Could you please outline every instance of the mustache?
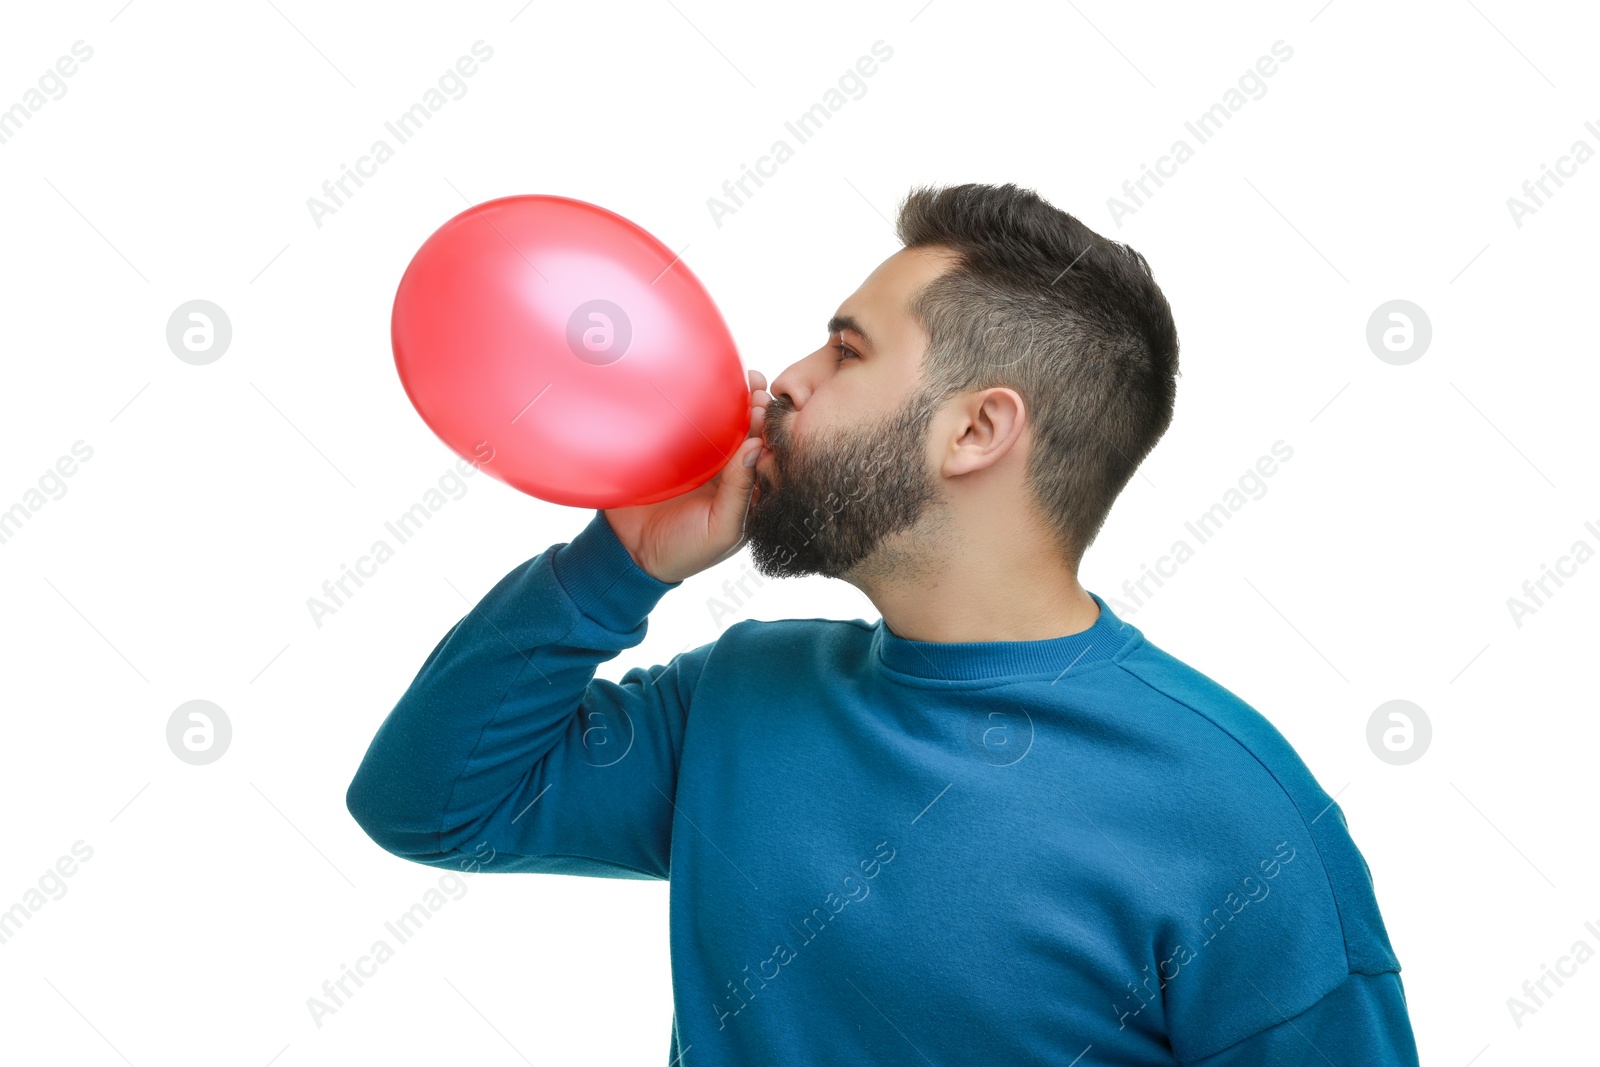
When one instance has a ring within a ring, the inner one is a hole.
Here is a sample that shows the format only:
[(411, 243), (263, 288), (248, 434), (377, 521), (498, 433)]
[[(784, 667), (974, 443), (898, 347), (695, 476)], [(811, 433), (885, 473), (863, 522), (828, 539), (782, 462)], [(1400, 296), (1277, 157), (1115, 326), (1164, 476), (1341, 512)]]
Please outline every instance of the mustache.
[(788, 418), (793, 414), (787, 402), (775, 398), (766, 406), (763, 421), (763, 435), (769, 448), (776, 452), (779, 445), (787, 445)]

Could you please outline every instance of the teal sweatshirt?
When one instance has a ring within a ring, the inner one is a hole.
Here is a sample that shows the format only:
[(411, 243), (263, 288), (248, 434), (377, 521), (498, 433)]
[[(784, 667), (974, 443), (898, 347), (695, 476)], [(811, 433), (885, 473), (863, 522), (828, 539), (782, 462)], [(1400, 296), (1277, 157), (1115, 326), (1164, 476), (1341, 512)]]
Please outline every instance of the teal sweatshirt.
[(349, 813), (380, 847), (401, 858), (440, 868), (668, 880), (674, 1021), (667, 1061), (679, 1067), (754, 1065), (1202, 1065), (1206, 1067), (1385, 1067), (1418, 1063), (1399, 972), (1365, 863), (1338, 808), (1277, 729), (1237, 696), (1155, 646), (1097, 597), (1099, 619), (1084, 632), (1038, 641), (935, 643), (897, 637), (881, 620), (745, 620), (664, 664), (629, 669), (617, 683), (595, 678), (596, 667), (643, 640), (649, 612), (671, 588), (636, 565), (599, 510), (578, 534), (513, 568), (439, 641), (374, 737), (347, 791)]

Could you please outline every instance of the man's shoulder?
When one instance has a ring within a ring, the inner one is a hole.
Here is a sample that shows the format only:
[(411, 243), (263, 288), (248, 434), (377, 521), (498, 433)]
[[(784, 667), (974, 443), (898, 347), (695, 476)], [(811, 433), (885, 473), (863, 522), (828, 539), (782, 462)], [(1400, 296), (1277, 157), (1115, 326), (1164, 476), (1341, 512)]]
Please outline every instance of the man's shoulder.
[[(1240, 778), (1235, 784), (1241, 791), (1281, 792), (1310, 824), (1326, 811), (1333, 799), (1321, 788), (1302, 757), (1267, 716), (1218, 681), (1145, 638), (1131, 645), (1118, 659), (1118, 665), (1140, 695), (1164, 709), (1171, 718), (1170, 726), (1183, 732), (1187, 740), (1197, 746), (1196, 760), (1208, 758), (1216, 766), (1238, 762), (1242, 755), (1261, 772)], [(1246, 796), (1252, 802), (1261, 798)]]
[(763, 619), (748, 618), (729, 624), (718, 638), (718, 643), (737, 644), (741, 646), (762, 645), (779, 647), (797, 640), (870, 643), (876, 626), (861, 619), (843, 619), (824, 617), (799, 617), (795, 618)]
[[(1373, 975), (1399, 968), (1377, 909), (1370, 868), (1352, 839), (1343, 809), (1319, 783), (1302, 756), (1267, 717), (1227, 687), (1146, 639), (1121, 660), (1122, 669), (1152, 691), (1179, 717), (1205, 724), (1191, 734), (1206, 740), (1207, 749), (1196, 753), (1191, 765), (1201, 782), (1209, 781), (1213, 769), (1225, 767), (1235, 769), (1227, 782), (1239, 819), (1262, 817), (1268, 809), (1289, 805), (1278, 825), (1291, 825), (1303, 833), (1324, 873), (1345, 935), (1350, 970)], [(1252, 769), (1245, 777), (1237, 773), (1238, 765)], [(1222, 760), (1222, 753), (1235, 753), (1231, 760)]]
[[(1146, 639), (1118, 659), (1126, 678), (1136, 683), (1151, 721), (1150, 745), (1171, 744), (1165, 755), (1183, 772), (1155, 804), (1166, 825), (1184, 828), (1187, 842), (1174, 842), (1188, 863), (1192, 881), (1168, 914), (1169, 936), (1183, 943), (1184, 970), (1196, 973), (1168, 985), (1168, 1004), (1190, 1055), (1211, 1051), (1285, 1014), (1304, 1009), (1354, 973), (1376, 974), (1401, 970), (1379, 910), (1370, 870), (1351, 836), (1343, 810), (1316, 780), (1304, 760), (1266, 716), (1229, 689)], [(1248, 976), (1277, 1004), (1273, 1011), (1261, 1007), (1261, 996), (1240, 976)]]
[[(1188, 722), (1187, 736), (1207, 746), (1193, 755), (1192, 770), (1204, 782), (1212, 771), (1231, 770), (1232, 793), (1241, 818), (1280, 798), (1294, 809), (1290, 820), (1308, 832), (1328, 871), (1335, 897), (1371, 896), (1371, 874), (1350, 838), (1345, 812), (1320, 784), (1301, 755), (1265, 714), (1211, 677), (1145, 639), (1119, 660), (1123, 670), (1171, 713), (1171, 725)], [(1373, 973), (1388, 968), (1393, 961), (1386, 949)], [(1239, 767), (1253, 768), (1254, 773), (1240, 773)]]
[(743, 619), (729, 624), (714, 641), (708, 666), (722, 677), (733, 677), (748, 683), (754, 665), (762, 676), (785, 676), (791, 684), (800, 684), (800, 679), (834, 677), (868, 667), (875, 626), (858, 618), (850, 620), (819, 617), (771, 619)]

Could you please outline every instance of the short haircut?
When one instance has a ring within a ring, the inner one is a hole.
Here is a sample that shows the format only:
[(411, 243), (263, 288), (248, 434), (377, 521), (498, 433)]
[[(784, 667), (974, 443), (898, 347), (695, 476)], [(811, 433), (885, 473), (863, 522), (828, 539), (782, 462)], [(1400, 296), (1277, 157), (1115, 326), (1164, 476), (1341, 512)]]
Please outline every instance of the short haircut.
[(997, 386), (1013, 387), (1023, 399), (1034, 447), (1023, 479), (1065, 558), (1074, 571), (1103, 524), (1113, 503), (1170, 424), (1175, 402), (1179, 344), (1171, 311), (1142, 254), (1105, 238), (1029, 190), (1013, 185), (964, 184), (950, 187), (915, 187), (900, 204), (896, 234), (907, 248), (941, 248), (956, 253), (960, 262), (919, 291), (909, 309), (931, 338), (923, 366), (923, 394), (937, 403), (955, 394)]

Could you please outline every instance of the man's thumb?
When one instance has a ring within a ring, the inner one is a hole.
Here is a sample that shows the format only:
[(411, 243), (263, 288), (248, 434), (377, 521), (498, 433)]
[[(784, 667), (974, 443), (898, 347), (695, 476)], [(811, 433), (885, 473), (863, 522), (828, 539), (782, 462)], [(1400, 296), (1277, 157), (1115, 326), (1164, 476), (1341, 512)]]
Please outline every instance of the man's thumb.
[(755, 461), (759, 459), (762, 443), (760, 437), (751, 437), (744, 447), (734, 453), (724, 468), (718, 495), (713, 505), (718, 511), (717, 524), (727, 526), (738, 531), (742, 531), (745, 516), (756, 480)]

